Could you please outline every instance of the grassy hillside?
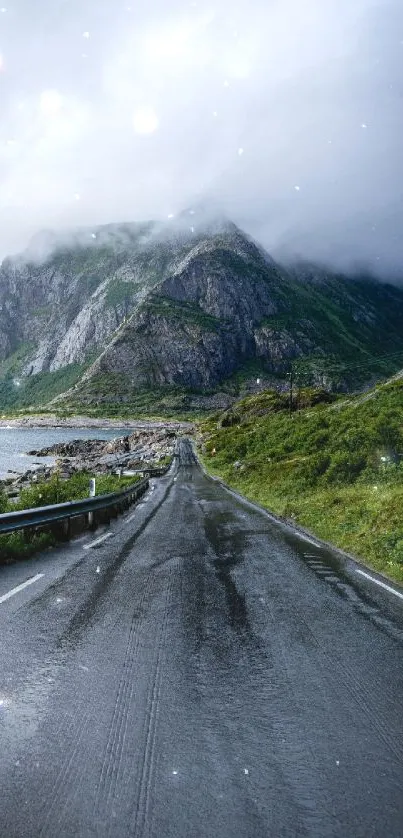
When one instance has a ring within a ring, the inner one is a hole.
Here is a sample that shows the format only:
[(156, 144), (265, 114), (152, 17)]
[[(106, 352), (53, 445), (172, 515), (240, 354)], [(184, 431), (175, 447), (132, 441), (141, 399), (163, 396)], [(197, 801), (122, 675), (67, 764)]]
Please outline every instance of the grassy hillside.
[(270, 391), (245, 399), (220, 416), (216, 415), (201, 424), (201, 444), (204, 461), (208, 469), (244, 494), (280, 515), (294, 520), (307, 527), (319, 536), (356, 555), (377, 570), (403, 583), (403, 380), (398, 380), (378, 387), (366, 395), (347, 399), (308, 389), (301, 390), (289, 416), (287, 396)]
[(53, 372), (44, 372), (24, 378), (15, 377), (9, 373), (2, 379), (0, 377), (0, 413), (12, 413), (16, 411), (46, 404), (52, 398), (76, 384), (79, 380), (86, 368), (86, 364), (72, 364)]

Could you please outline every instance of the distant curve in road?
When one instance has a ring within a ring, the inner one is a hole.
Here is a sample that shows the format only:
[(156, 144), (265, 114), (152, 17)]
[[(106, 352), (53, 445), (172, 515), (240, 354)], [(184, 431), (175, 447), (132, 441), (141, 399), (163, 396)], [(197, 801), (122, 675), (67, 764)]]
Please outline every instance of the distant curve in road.
[[(403, 604), (358, 576), (333, 553), (287, 530), (204, 475), (195, 460), (189, 442), (181, 442), (178, 463), (164, 479), (153, 482), (151, 490), (134, 512), (114, 523), (110, 537), (88, 549), (88, 538), (51, 552), (21, 568), (0, 569), (0, 773), (0, 836), (10, 838), (70, 838), (74, 836), (108, 838), (269, 838), (400, 838), (403, 834)], [(25, 587), (20, 574), (37, 578)], [(4, 594), (23, 585), (11, 598)]]

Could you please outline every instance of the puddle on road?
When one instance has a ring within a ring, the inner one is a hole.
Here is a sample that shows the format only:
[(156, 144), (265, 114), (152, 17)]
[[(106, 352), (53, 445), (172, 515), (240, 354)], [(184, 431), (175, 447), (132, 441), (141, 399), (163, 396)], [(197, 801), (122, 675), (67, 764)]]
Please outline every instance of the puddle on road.
[(249, 628), (247, 609), (245, 596), (238, 590), (236, 582), (231, 573), (244, 559), (244, 552), (246, 545), (246, 533), (237, 527), (237, 519), (226, 512), (222, 513), (216, 513), (205, 517), (204, 523), (206, 536), (213, 550), (215, 557), (211, 563), (215, 570), (217, 578), (224, 588), (228, 612), (229, 621), (232, 627), (237, 630), (245, 630)]
[(248, 620), (245, 596), (239, 593), (236, 584), (230, 575), (230, 569), (231, 565), (225, 565), (218, 559), (213, 562), (216, 569), (217, 578), (223, 585), (225, 589), (228, 612), (230, 622), (233, 627), (239, 629), (244, 629), (248, 627)]
[(216, 496), (212, 490), (211, 499), (207, 492), (199, 502), (203, 514), (206, 536), (215, 554), (212, 564), (218, 579), (225, 589), (229, 619), (234, 628), (250, 629), (245, 598), (239, 591), (233, 571), (243, 562), (249, 544), (247, 539), (261, 535), (270, 538), (271, 542), (280, 549), (284, 542), (292, 551), (293, 555), (301, 561), (314, 575), (320, 584), (325, 584), (341, 598), (351, 604), (354, 610), (396, 639), (403, 640), (403, 624), (398, 614), (394, 616), (393, 608), (387, 615), (382, 604), (378, 604), (377, 591), (372, 596), (354, 575), (349, 562), (325, 546), (318, 544), (315, 540), (290, 529), (279, 526), (277, 522), (268, 522), (262, 526), (260, 513), (256, 515), (256, 526), (243, 528), (238, 514), (231, 515), (227, 504), (218, 505)]

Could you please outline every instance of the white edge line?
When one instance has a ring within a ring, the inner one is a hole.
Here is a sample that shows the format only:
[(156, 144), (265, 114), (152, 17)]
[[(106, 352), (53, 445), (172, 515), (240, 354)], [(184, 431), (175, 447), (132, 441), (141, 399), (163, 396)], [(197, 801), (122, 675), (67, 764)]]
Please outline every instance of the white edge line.
[[(292, 524), (281, 521), (276, 516), (252, 501), (250, 501), (235, 490), (224, 484), (220, 478), (211, 476), (202, 465), (202, 470), (206, 477), (221, 484), (224, 490), (241, 500), (246, 505), (258, 510), (280, 526), (281, 527), (289, 529), (303, 540), (310, 542), (313, 546), (331, 548), (326, 542), (320, 543), (315, 542), (306, 535), (293, 528)], [(397, 591), (393, 588), (361, 570), (355, 567), (356, 572), (399, 598), (403, 601), (403, 593)], [(333, 546), (333, 549), (338, 549)], [(350, 558), (347, 554), (347, 558)]]
[(308, 543), (316, 547), (321, 547), (321, 545), (316, 542), (308, 536), (296, 530), (296, 534), (303, 540)]
[(124, 523), (129, 523), (136, 517), (136, 513), (135, 513), (130, 516), (130, 517), (126, 519)]
[(100, 537), (94, 541), (86, 545), (84, 545), (83, 549), (87, 550), (94, 547), (103, 542), (107, 539), (111, 537), (112, 537), (113, 533), (108, 533), (105, 535)]
[(0, 605), (6, 601), (15, 595), (29, 586), (33, 584), (43, 577), (45, 575), (42, 573), (40, 573), (32, 577), (25, 582), (19, 585), (7, 593), (0, 597)]
[(393, 588), (385, 583), (377, 579), (363, 571), (355, 567), (356, 572), (364, 577), (374, 583), (403, 600), (403, 593), (397, 591)]

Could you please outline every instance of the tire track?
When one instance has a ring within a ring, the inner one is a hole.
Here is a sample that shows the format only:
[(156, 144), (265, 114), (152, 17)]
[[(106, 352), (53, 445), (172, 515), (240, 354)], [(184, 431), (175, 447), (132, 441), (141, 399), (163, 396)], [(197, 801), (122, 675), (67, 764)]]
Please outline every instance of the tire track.
[[(71, 806), (72, 798), (80, 787), (80, 780), (85, 771), (85, 765), (79, 760), (81, 744), (84, 737), (92, 720), (91, 716), (78, 707), (73, 717), (70, 716), (70, 723), (67, 728), (60, 727), (60, 732), (67, 741), (71, 734), (76, 731), (72, 745), (59, 773), (49, 797), (50, 805), (39, 836), (43, 838), (48, 835), (52, 838), (57, 834), (63, 822), (63, 815), (67, 806)], [(111, 728), (110, 739), (119, 732), (113, 722), (118, 720), (117, 706), (125, 701), (125, 693), (132, 682), (128, 680), (131, 669), (130, 660), (131, 655), (134, 663), (139, 640), (136, 630), (136, 614), (134, 614), (131, 622), (123, 666), (123, 672), (119, 684), (114, 715)], [(150, 589), (151, 574), (145, 581), (140, 600), (137, 604), (136, 610), (142, 608)], [(107, 767), (107, 757), (105, 756), (101, 772), (101, 779)], [(108, 739), (107, 747), (113, 747)], [(57, 811), (57, 819), (53, 818)], [(127, 702), (127, 707), (131, 703)]]
[[(302, 836), (319, 835), (323, 838), (333, 838), (334, 832), (333, 825), (329, 825), (323, 817), (323, 811), (331, 811), (331, 800), (323, 775), (323, 770), (303, 719), (303, 713), (290, 668), (287, 648), (277, 629), (278, 623), (268, 597), (267, 602), (267, 613), (272, 626), (271, 634), (274, 652), (272, 664), (277, 661), (277, 671), (264, 685), (262, 694), (270, 711), (268, 726), (274, 741), (274, 754), (278, 761), (278, 769), (282, 776), (281, 783), (283, 788), (289, 792), (295, 807), (294, 821), (295, 833)], [(308, 792), (313, 780), (315, 791), (315, 798)], [(319, 795), (323, 802), (321, 807), (316, 806)]]
[[(395, 757), (398, 764), (403, 766), (403, 744), (400, 746), (391, 736), (387, 727), (376, 714), (376, 710), (371, 707), (371, 701), (370, 696), (367, 691), (364, 692), (352, 668), (348, 664), (337, 658), (333, 658), (332, 663), (336, 663), (342, 676), (346, 688), (359, 708), (370, 724), (371, 730), (375, 731), (383, 743)], [(334, 670), (330, 676), (335, 679)]]
[[(167, 629), (175, 567), (172, 565), (161, 592), (161, 580), (165, 578), (154, 569), (148, 576), (137, 609), (142, 607), (147, 600), (157, 594), (162, 595), (163, 609), (160, 619), (155, 618), (155, 633), (153, 637), (144, 634), (145, 627), (137, 624), (136, 616), (133, 618), (126, 647), (125, 656), (115, 701), (114, 709), (101, 767), (97, 794), (93, 809), (93, 823), (103, 823), (106, 837), (115, 835), (116, 825), (113, 814), (116, 800), (121, 805), (120, 794), (124, 789), (128, 796), (126, 806), (135, 817), (134, 835), (143, 833), (148, 816), (154, 783), (155, 744), (161, 692)], [(136, 740), (136, 733), (139, 729), (139, 715), (144, 717), (135, 756), (128, 759), (128, 751)], [(146, 691), (140, 689), (144, 681), (143, 673), (140, 686), (136, 677), (138, 668), (143, 670), (146, 665)], [(141, 653), (145, 654), (144, 661)]]
[(171, 493), (174, 483), (171, 475), (170, 481), (164, 489), (163, 495), (130, 537), (126, 538), (123, 545), (116, 554), (113, 560), (99, 578), (98, 583), (92, 587), (91, 594), (82, 607), (71, 620), (60, 638), (61, 646), (66, 640), (71, 648), (73, 637), (77, 644), (81, 637), (93, 620), (95, 614), (100, 605), (109, 595), (109, 589), (120, 569), (130, 555), (135, 544), (153, 520)]
[[(50, 796), (50, 804), (41, 829), (37, 838), (44, 838), (48, 835), (50, 838), (54, 838), (55, 834), (59, 834), (59, 828), (63, 822), (63, 814), (69, 798), (69, 790), (74, 777), (77, 771), (77, 758), (80, 752), (81, 743), (91, 719), (89, 714), (83, 713), (78, 708), (71, 722), (68, 732), (76, 730), (72, 746), (60, 772), (59, 773)], [(57, 811), (57, 819), (53, 819)]]
[[(102, 818), (109, 835), (113, 825), (110, 815), (112, 804), (124, 770), (125, 747), (136, 684), (134, 675), (142, 636), (141, 623), (137, 618), (137, 614), (142, 608), (155, 587), (158, 576), (154, 571), (149, 573), (143, 583), (140, 597), (137, 601), (130, 626), (111, 724), (103, 758), (95, 802), (93, 808), (93, 817), (99, 824)], [(85, 778), (85, 761), (82, 757), (83, 753), (83, 741), (93, 720), (84, 708), (77, 708), (73, 717), (69, 713), (69, 724), (65, 725), (65, 716), (59, 727), (59, 735), (67, 742), (71, 742), (67, 755), (47, 798), (48, 804), (38, 837), (43, 838), (51, 838), (62, 832), (63, 826), (69, 818), (68, 811), (74, 809), (74, 800), (78, 796), (81, 786), (81, 780)], [(119, 564), (128, 557), (135, 542), (168, 497), (172, 486), (172, 481), (167, 487), (160, 501), (136, 532), (126, 543), (118, 556)], [(152, 701), (153, 705), (158, 704), (162, 676), (158, 676), (157, 688)], [(166, 628), (168, 606), (166, 602), (163, 621), (164, 633)], [(159, 649), (159, 643), (163, 638), (161, 634), (156, 640), (156, 647)], [(169, 578), (168, 593), (169, 595), (171, 583)], [(153, 708), (153, 716), (159, 711)], [(116, 571), (116, 561), (112, 570)], [(159, 650), (158, 659), (162, 656)]]
[[(97, 796), (94, 808), (94, 814), (98, 815), (103, 811), (107, 813), (110, 809), (111, 800), (114, 796), (119, 777), (127, 733), (128, 724), (135, 686), (135, 681), (134, 677), (140, 643), (141, 633), (138, 624), (136, 613), (132, 619), (121, 676), (116, 697), (113, 714), (101, 769)], [(149, 574), (144, 587), (140, 601), (137, 607), (141, 609), (152, 590), (153, 576)]]
[(383, 743), (394, 756), (399, 765), (403, 764), (403, 742), (401, 746), (391, 736), (387, 727), (376, 714), (376, 709), (371, 707), (371, 697), (367, 690), (364, 691), (353, 669), (347, 662), (324, 647), (323, 641), (320, 641), (294, 602), (293, 608), (300, 621), (311, 638), (315, 647), (319, 653), (317, 659), (325, 676), (325, 680), (330, 680), (334, 686), (334, 690), (340, 693), (340, 681), (342, 681), (353, 700), (370, 724), (371, 732), (376, 732)]
[(150, 681), (147, 704), (145, 712), (143, 731), (144, 746), (142, 760), (138, 774), (138, 793), (134, 808), (133, 838), (141, 838), (152, 831), (149, 821), (150, 804), (152, 800), (155, 784), (155, 749), (162, 684), (163, 662), (165, 655), (166, 638), (169, 613), (169, 607), (171, 602), (174, 572), (177, 566), (177, 561), (173, 567), (171, 565), (166, 594), (164, 611), (157, 640), (157, 652), (153, 674)]

